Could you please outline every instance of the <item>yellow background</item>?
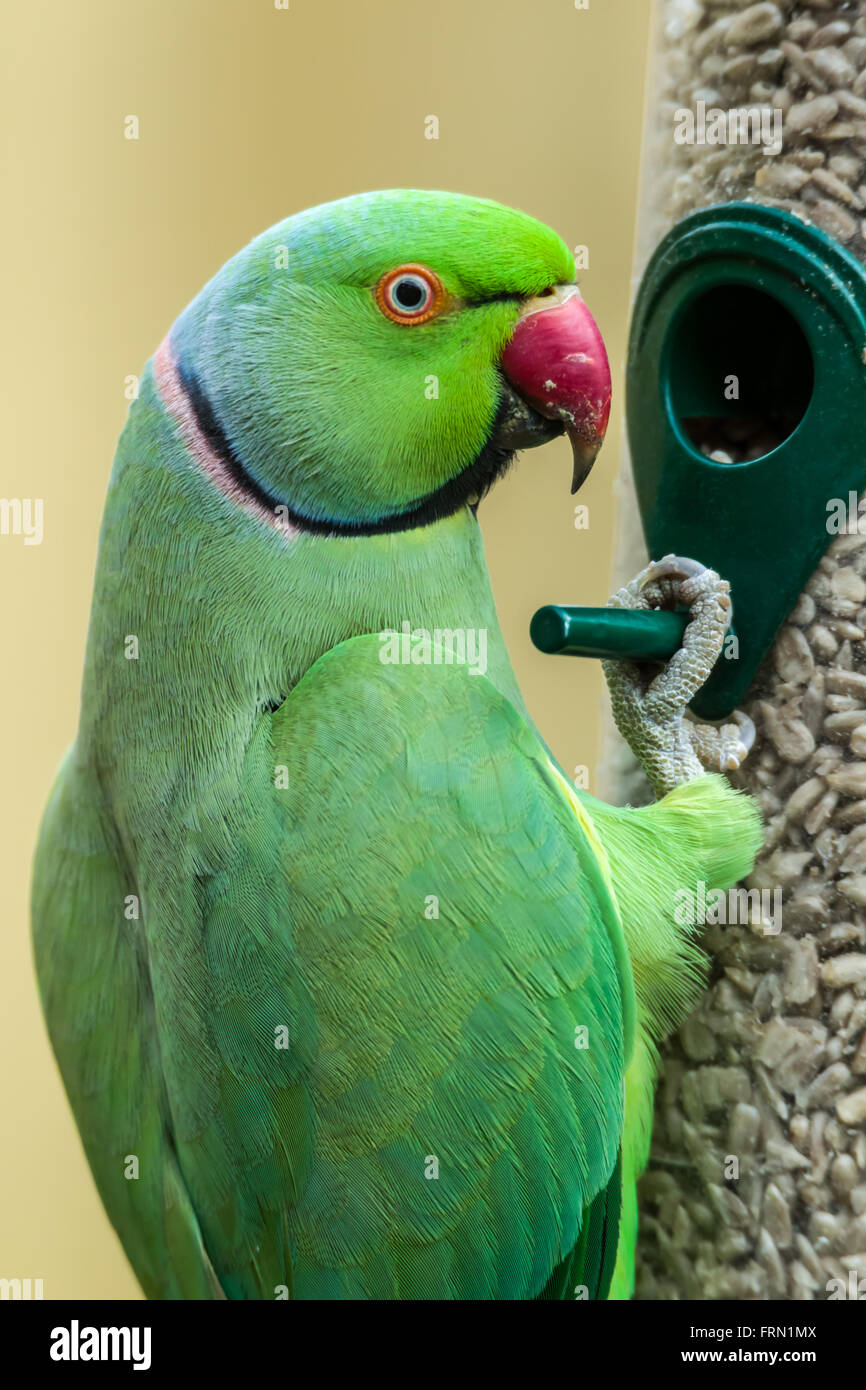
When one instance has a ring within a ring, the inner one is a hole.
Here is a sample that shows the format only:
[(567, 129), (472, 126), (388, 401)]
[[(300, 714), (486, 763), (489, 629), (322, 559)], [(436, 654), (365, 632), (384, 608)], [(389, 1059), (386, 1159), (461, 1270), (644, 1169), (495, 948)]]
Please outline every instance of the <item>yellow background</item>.
[[(4, 137), (3, 292), (3, 497), (44, 498), (44, 542), (27, 548), (20, 537), (0, 537), (4, 680), (3, 931), (0, 940), (0, 1277), (43, 1278), (45, 1297), (123, 1298), (141, 1295), (96, 1195), (46, 1039), (34, 984), (27, 915), (30, 863), (38, 822), (59, 758), (74, 735), (98, 527), (114, 445), (126, 412), (124, 377), (138, 372), (178, 312), (226, 259), (266, 226), (303, 207), (366, 188), (412, 186), (459, 190), (519, 206), (591, 252), (580, 283), (609, 345), (616, 403), (608, 444), (578, 500), (590, 508), (590, 530), (574, 530), (569, 448), (562, 439), (525, 459), (480, 510), (494, 585), (514, 662), (536, 721), (566, 768), (595, 764), (602, 681), (597, 665), (542, 657), (528, 644), (527, 622), (539, 603), (559, 599), (602, 604), (609, 593), (613, 530), (613, 483), (620, 447), (622, 366), (629, 302), (649, 0), (591, 0), (588, 12), (568, 0), (293, 0), (287, 12), (267, 0), (81, 0), (76, 4), (20, 4), (6, 9), (0, 91)], [(123, 139), (124, 116), (140, 120), (140, 140)], [(439, 117), (439, 141), (424, 139), (424, 117)]]

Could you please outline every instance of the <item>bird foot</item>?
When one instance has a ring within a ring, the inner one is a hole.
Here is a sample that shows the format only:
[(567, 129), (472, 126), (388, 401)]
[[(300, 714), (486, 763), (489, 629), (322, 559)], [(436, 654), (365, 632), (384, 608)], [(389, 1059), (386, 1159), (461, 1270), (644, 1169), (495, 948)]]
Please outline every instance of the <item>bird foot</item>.
[(731, 619), (730, 586), (717, 573), (688, 558), (669, 555), (652, 563), (609, 599), (609, 607), (641, 609), (688, 607), (690, 612), (681, 647), (659, 671), (631, 661), (604, 660), (603, 665), (617, 726), (643, 767), (659, 797), (681, 783), (713, 771), (732, 771), (740, 766), (754, 742), (755, 729), (748, 717), (736, 710), (732, 722), (716, 725), (701, 723), (686, 717), (687, 706), (707, 679), (720, 654)]

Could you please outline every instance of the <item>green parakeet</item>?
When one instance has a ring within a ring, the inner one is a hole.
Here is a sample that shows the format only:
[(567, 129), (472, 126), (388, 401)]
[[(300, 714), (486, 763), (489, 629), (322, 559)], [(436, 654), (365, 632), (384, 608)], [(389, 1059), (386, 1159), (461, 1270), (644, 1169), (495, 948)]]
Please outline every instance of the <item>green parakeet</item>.
[(574, 284), (573, 256), (555, 233), (523, 213), (462, 195), (402, 190), (355, 196), (290, 217), (233, 257), (183, 312), (147, 367), (118, 446), (101, 535), (78, 736), (59, 773), (38, 841), (33, 897), (36, 964), (51, 1039), (102, 1200), (149, 1298), (442, 1299), (629, 1296), (636, 1223), (634, 1184), (649, 1145), (654, 1042), (694, 1000), (701, 970), (692, 930), (674, 923), (675, 885), (726, 887), (749, 870), (760, 838), (753, 804), (683, 754), (682, 709), (718, 654), (718, 576), (692, 608), (693, 663), (660, 714), (649, 687), (618, 692), (622, 723), (643, 751), (652, 743), (660, 802), (635, 811), (607, 807), (569, 784), (529, 719), (499, 630), (475, 509), (518, 448), (569, 433), (579, 484), (601, 442), (610, 398), (605, 351)]

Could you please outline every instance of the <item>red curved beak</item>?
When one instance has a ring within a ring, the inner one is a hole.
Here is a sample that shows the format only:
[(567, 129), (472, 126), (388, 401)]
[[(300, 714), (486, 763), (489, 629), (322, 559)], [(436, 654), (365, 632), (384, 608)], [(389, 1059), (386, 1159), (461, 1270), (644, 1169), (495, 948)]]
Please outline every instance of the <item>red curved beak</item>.
[(522, 397), (542, 416), (563, 421), (574, 452), (573, 494), (588, 474), (602, 445), (609, 419), (611, 399), (611, 376), (606, 350), (598, 327), (575, 285), (560, 285), (550, 294), (526, 301), (511, 338), (500, 359), (503, 372)]

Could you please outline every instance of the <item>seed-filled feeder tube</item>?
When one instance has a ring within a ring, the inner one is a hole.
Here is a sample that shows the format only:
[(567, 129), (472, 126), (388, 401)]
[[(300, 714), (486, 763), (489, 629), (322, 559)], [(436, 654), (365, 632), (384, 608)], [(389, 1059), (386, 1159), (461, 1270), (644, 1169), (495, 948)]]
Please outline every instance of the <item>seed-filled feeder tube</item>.
[[(693, 920), (708, 956), (707, 988), (697, 1009), (663, 1050), (649, 1165), (641, 1184), (636, 1298), (825, 1300), (863, 1297), (866, 1275), (866, 503), (866, 4), (811, 0), (657, 0), (649, 72), (634, 304), (626, 381), (629, 455), (621, 480), (616, 583), (663, 555), (690, 556), (730, 581), (734, 617), (725, 649), (691, 707), (696, 718), (720, 722), (739, 709), (756, 725), (755, 745), (732, 781), (755, 796), (765, 819), (763, 851), (747, 884), (707, 900), (700, 884), (671, 884), (671, 911)], [(535, 615), (533, 637), (542, 650), (658, 661), (678, 647), (677, 613), (650, 614), (612, 640), (595, 612), (557, 605)], [(651, 799), (631, 756), (610, 729), (600, 794), (619, 802)]]

